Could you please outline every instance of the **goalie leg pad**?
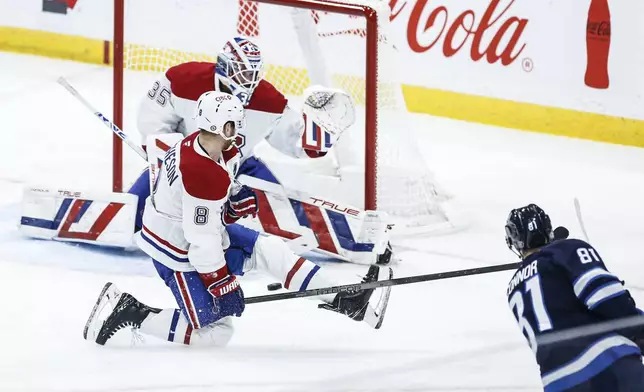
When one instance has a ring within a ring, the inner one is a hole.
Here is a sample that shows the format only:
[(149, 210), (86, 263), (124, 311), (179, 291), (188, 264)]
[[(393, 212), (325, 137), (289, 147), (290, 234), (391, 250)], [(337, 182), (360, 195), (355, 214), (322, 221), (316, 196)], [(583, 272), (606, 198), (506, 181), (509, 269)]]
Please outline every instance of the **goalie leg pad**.
[(39, 187), (25, 187), (23, 194), (20, 230), (24, 235), (36, 238), (114, 246), (127, 247), (132, 245), (134, 222), (137, 201), (135, 196), (129, 194), (58, 189), (50, 189)]
[[(338, 279), (327, 271), (322, 267), (306, 259), (295, 254), (284, 241), (277, 237), (263, 235), (258, 238), (252, 257), (248, 263), (251, 267), (268, 273), (277, 279), (279, 279), (287, 290), (296, 291), (302, 291), (310, 289), (333, 286), (343, 284)], [(326, 301), (332, 301), (334, 295), (317, 296), (317, 298)]]

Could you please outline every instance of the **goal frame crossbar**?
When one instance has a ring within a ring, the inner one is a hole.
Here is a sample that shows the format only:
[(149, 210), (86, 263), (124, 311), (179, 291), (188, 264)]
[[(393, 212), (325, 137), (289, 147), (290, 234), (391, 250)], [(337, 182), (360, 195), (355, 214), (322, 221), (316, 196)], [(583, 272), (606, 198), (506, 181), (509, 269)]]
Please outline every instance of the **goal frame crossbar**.
[[(366, 31), (365, 48), (366, 52), (365, 117), (365, 184), (364, 207), (368, 210), (376, 210), (377, 206), (376, 188), (377, 182), (376, 138), (378, 115), (377, 111), (378, 77), (378, 40), (379, 32), (377, 11), (368, 5), (352, 4), (329, 0), (249, 0), (257, 3), (261, 3), (362, 17), (366, 19)], [(123, 130), (123, 110), (124, 66), (125, 0), (114, 0), (114, 19), (113, 102), (113, 114), (114, 124)], [(113, 140), (113, 172), (112, 187), (114, 192), (123, 192), (123, 148), (121, 139), (114, 135)]]

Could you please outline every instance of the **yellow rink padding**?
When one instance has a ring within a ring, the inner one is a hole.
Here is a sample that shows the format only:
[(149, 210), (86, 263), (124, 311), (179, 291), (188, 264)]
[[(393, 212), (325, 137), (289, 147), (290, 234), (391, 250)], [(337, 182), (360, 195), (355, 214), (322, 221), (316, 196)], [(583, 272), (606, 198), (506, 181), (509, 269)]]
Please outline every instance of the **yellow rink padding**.
[(473, 122), (537, 132), (633, 146), (644, 147), (644, 121), (540, 105), (446, 91), (422, 87), (403, 85), (403, 91), (409, 111)]
[(106, 45), (109, 48), (109, 42), (102, 40), (35, 30), (0, 26), (0, 50), (21, 53), (33, 54), (50, 57), (97, 64), (105, 64), (109, 63), (109, 49), (106, 52)]
[[(644, 121), (526, 103), (415, 86), (402, 85), (408, 111), (485, 124), (530, 131), (633, 146), (644, 147)], [(0, 50), (38, 55), (98, 64), (111, 64), (111, 45), (108, 41), (35, 30), (0, 26)], [(214, 61), (213, 54), (198, 54), (168, 49), (158, 49), (137, 45), (126, 44), (124, 56), (127, 69), (156, 71), (161, 72), (171, 66), (186, 61)], [(265, 77), (286, 94), (301, 94), (301, 90), (293, 91), (295, 87), (306, 85), (308, 80), (307, 70), (266, 64)], [(334, 81), (338, 82), (343, 78), (352, 78), (350, 85), (361, 91), (350, 91), (360, 105), (364, 100), (364, 81), (356, 82), (352, 76), (333, 75)], [(158, 62), (143, 67), (137, 64), (136, 57), (156, 55)], [(300, 80), (304, 83), (293, 83), (294, 78)]]

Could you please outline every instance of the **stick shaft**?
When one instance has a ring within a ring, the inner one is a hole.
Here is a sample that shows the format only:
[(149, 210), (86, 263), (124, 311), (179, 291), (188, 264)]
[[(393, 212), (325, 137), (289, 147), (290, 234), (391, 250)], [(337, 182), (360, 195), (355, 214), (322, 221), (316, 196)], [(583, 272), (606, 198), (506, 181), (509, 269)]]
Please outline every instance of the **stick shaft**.
[(134, 142), (115, 124), (92, 106), (74, 87), (70, 85), (65, 78), (61, 77), (56, 81), (62, 86), (73, 96), (78, 100), (100, 120), (107, 127), (122, 140), (140, 156), (147, 161), (147, 154), (138, 144)]
[(391, 286), (407, 284), (458, 277), (491, 273), (501, 271), (517, 269), (522, 263), (510, 263), (501, 265), (443, 272), (431, 274), (397, 278), (389, 280), (344, 285), (314, 289), (304, 291), (280, 293), (271, 295), (259, 296), (246, 298), (245, 303), (249, 304), (299, 298), (344, 292), (356, 292), (362, 290)]
[(586, 242), (590, 242), (589, 239), (588, 235), (586, 231), (585, 225), (583, 221), (583, 216), (582, 216), (580, 204), (578, 198), (574, 197), (574, 205), (577, 219), (583, 234)]
[(640, 328), (644, 326), (644, 315), (637, 315), (624, 318), (600, 322), (573, 328), (566, 329), (550, 333), (545, 334), (537, 338), (537, 345), (543, 346), (560, 343), (580, 338), (603, 334), (611, 332), (618, 332), (625, 329), (638, 327)]

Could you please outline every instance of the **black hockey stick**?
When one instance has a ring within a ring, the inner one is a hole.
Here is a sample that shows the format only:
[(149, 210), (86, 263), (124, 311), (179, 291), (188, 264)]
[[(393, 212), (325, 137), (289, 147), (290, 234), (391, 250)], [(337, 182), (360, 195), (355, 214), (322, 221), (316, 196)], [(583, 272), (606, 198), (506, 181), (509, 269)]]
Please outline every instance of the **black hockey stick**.
[(466, 276), (483, 274), (516, 269), (521, 266), (520, 262), (468, 269), (442, 272), (430, 274), (398, 278), (387, 280), (363, 283), (352, 284), (322, 288), (306, 290), (307, 291), (289, 292), (245, 298), (245, 303), (249, 304), (315, 296), (343, 292), (355, 292), (368, 289), (407, 284)]

